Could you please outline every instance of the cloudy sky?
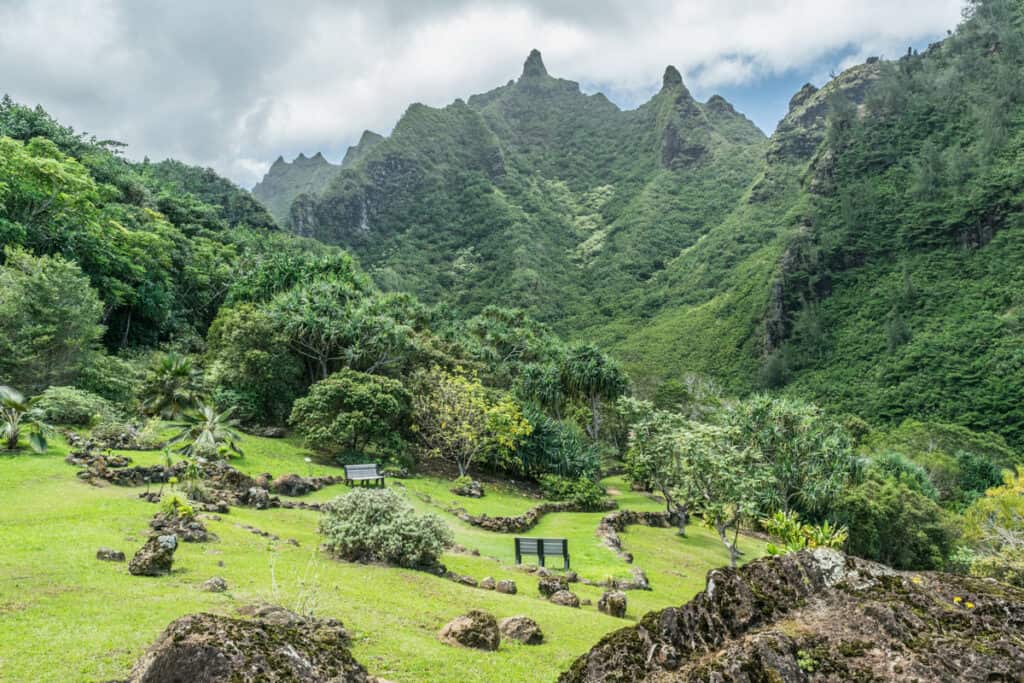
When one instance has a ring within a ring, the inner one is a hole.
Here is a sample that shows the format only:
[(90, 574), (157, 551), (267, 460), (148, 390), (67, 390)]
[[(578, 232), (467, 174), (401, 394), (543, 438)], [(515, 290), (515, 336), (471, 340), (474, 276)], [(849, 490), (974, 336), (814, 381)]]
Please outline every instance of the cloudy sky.
[(789, 96), (805, 81), (824, 82), (830, 73), (871, 55), (896, 56), (941, 37), (958, 22), (963, 0), (451, 0), (260, 0), (0, 0), (0, 89), (23, 103), (39, 104), (74, 128), (128, 143), (129, 157), (174, 158), (212, 167), (249, 188), (277, 156), (320, 151), (336, 162), (365, 128), (387, 134), (408, 104), (416, 101), (439, 106), (516, 78), (531, 47), (541, 49), (550, 74), (579, 81), (586, 92), (602, 91), (625, 109), (642, 103), (658, 89), (665, 64), (676, 64), (694, 95), (704, 98), (720, 92), (769, 133), (785, 110)]

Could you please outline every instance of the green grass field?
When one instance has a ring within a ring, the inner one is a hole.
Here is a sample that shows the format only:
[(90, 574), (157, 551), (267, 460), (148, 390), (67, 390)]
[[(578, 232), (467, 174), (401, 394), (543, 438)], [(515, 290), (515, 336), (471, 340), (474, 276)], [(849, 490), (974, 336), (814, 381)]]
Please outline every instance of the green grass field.
[[(220, 538), (217, 542), (179, 546), (172, 575), (158, 579), (129, 576), (126, 565), (96, 561), (95, 552), (101, 545), (123, 550), (129, 557), (144, 541), (155, 506), (137, 499), (137, 489), (92, 486), (75, 479), (75, 468), (62, 462), (67, 446), (58, 441), (47, 455), (0, 455), (0, 632), (0, 681), (101, 681), (125, 676), (136, 658), (172, 619), (201, 610), (231, 614), (240, 606), (261, 600), (342, 620), (353, 634), (353, 653), (373, 674), (395, 681), (550, 681), (607, 632), (630, 624), (649, 610), (682, 603), (703, 588), (705, 572), (728, 561), (726, 551), (708, 530), (694, 526), (685, 540), (669, 529), (630, 527), (622, 539), (649, 577), (654, 591), (630, 591), (628, 620), (608, 618), (589, 605), (578, 610), (550, 605), (537, 595), (535, 578), (513, 567), (512, 538), (466, 525), (411, 492), (419, 490), (447, 504), (447, 482), (426, 478), (404, 480), (398, 489), (420, 510), (440, 515), (452, 528), (458, 542), (482, 555), (446, 554), (442, 560), (451, 570), (476, 577), (514, 578), (520, 594), (509, 596), (472, 588), (420, 572), (340, 562), (318, 552), (317, 512), (279, 509), (261, 511), (239, 508), (206, 525)], [(523, 613), (539, 621), (547, 642), (534, 648), (506, 642), (494, 654), (455, 648), (440, 643), (435, 635), (444, 623), (471, 608), (482, 608), (502, 617)], [(574, 569), (591, 579), (628, 575), (628, 566), (598, 542), (594, 532), (601, 513), (562, 513), (546, 516), (531, 535), (569, 537)], [(244, 437), (245, 457), (232, 463), (248, 472), (327, 474), (339, 471), (326, 465), (305, 463), (306, 453), (295, 442)], [(483, 499), (471, 502), (473, 512), (515, 514), (539, 502), (510, 489), (491, 486)], [(628, 489), (621, 480), (607, 480), (622, 507), (658, 509), (658, 503)], [(198, 585), (215, 574), (226, 578), (231, 589), (222, 595), (201, 592)], [(243, 523), (280, 535), (282, 542), (273, 543), (239, 527)], [(602, 590), (577, 584), (574, 588), (581, 598), (596, 601)], [(328, 499), (345, 491), (342, 485), (319, 491), (311, 499)], [(130, 453), (138, 464), (158, 461), (158, 452)], [(751, 558), (760, 553), (761, 544), (749, 539), (745, 548)], [(297, 539), (298, 548), (283, 541)]]

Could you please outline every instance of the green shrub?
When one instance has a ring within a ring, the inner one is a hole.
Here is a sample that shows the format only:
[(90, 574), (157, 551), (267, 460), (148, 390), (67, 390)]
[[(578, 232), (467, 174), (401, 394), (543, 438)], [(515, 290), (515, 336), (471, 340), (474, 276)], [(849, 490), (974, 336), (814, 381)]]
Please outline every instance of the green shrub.
[(433, 515), (418, 515), (406, 500), (390, 489), (356, 489), (331, 501), (325, 508), (318, 528), (325, 537), (328, 550), (344, 560), (360, 562), (382, 562), (404, 567), (430, 569), (437, 568), (443, 548), (453, 543), (452, 533), (442, 520)]
[(584, 477), (573, 479), (552, 475), (545, 475), (540, 478), (540, 485), (546, 497), (552, 500), (571, 502), (583, 509), (590, 510), (596, 510), (602, 508), (606, 499), (606, 490), (592, 479)]
[(108, 400), (93, 393), (69, 386), (54, 386), (47, 389), (33, 400), (33, 406), (41, 411), (48, 423), (61, 425), (88, 426), (101, 420), (118, 417), (118, 411)]
[(129, 446), (140, 447), (139, 434), (134, 425), (126, 421), (116, 418), (104, 420), (92, 427), (89, 434), (94, 440), (109, 447), (124, 447)]
[(169, 517), (175, 517), (183, 519), (190, 519), (194, 517), (195, 513), (194, 509), (188, 501), (182, 496), (176, 493), (171, 493), (163, 497), (160, 502), (160, 511), (165, 515)]
[(936, 502), (911, 488), (905, 483), (874, 474), (862, 483), (846, 490), (836, 499), (828, 513), (829, 518), (849, 529), (848, 552), (854, 555), (875, 560), (899, 569), (935, 569), (943, 566), (952, 551), (955, 532), (950, 516)]

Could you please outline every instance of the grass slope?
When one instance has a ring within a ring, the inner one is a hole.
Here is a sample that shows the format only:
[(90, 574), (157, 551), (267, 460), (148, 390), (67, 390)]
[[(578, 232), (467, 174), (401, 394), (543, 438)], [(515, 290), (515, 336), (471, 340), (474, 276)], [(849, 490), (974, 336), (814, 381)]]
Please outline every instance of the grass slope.
[[(515, 579), (521, 590), (516, 597), (470, 588), (420, 572), (336, 561), (318, 552), (317, 513), (309, 511), (235, 509), (206, 526), (220, 537), (216, 543), (181, 545), (171, 576), (153, 579), (129, 576), (125, 565), (95, 561), (95, 549), (105, 545), (131, 553), (142, 544), (155, 506), (138, 500), (133, 489), (88, 486), (75, 478), (75, 469), (63, 462), (66, 446), (59, 442), (49, 455), (0, 455), (0, 488), (10, 493), (0, 513), (0, 602), (0, 681), (96, 681), (124, 676), (135, 659), (172, 619), (198, 610), (232, 614), (239, 605), (266, 600), (294, 609), (342, 619), (353, 635), (355, 656), (373, 673), (395, 681), (550, 681), (604, 634), (628, 623), (602, 615), (592, 606), (576, 610), (551, 605), (537, 596), (534, 578), (512, 567), (512, 537), (480, 531), (409, 494), (416, 507), (441, 515), (452, 527), (459, 543), (482, 552), (480, 556), (447, 554), (443, 560), (451, 570), (480, 579), (486, 576)], [(648, 575), (655, 590), (629, 592), (629, 619), (637, 619), (648, 610), (680, 603), (702, 588), (706, 571), (727, 561), (725, 551), (709, 531), (694, 527), (686, 540), (669, 530), (632, 527), (622, 538)], [(505, 642), (496, 654), (450, 648), (435, 638), (442, 624), (471, 608), (487, 609), (500, 618), (523, 613), (537, 619), (548, 639), (543, 646), (525, 647)], [(547, 516), (534, 533), (570, 538), (574, 568), (591, 579), (627, 574), (628, 566), (597, 541), (594, 532), (600, 514), (564, 514)], [(304, 451), (292, 442), (244, 437), (246, 456), (235, 464), (247, 472), (307, 473)], [(525, 509), (537, 501), (506, 491), (493, 490), (478, 505), (493, 515)], [(621, 506), (656, 509), (659, 504), (613, 480)], [(398, 491), (422, 490), (440, 496), (447, 484), (434, 479), (411, 479)], [(198, 585), (215, 574), (226, 578), (231, 589), (222, 595), (201, 592)], [(283, 541), (274, 544), (238, 525), (245, 524), (279, 535)], [(597, 601), (601, 590), (577, 585), (579, 597)], [(131, 453), (138, 463), (157, 461), (157, 452)], [(323, 500), (345, 490), (334, 486), (313, 496)], [(336, 471), (313, 462), (313, 474)], [(747, 548), (754, 557), (760, 550), (752, 540)]]

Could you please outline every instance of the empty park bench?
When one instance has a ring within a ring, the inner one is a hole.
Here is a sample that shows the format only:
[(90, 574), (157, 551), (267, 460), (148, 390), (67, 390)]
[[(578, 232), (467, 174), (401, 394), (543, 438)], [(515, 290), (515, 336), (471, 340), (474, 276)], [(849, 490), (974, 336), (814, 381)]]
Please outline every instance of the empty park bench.
[(516, 564), (522, 564), (522, 555), (537, 555), (540, 566), (545, 566), (545, 557), (556, 556), (561, 556), (563, 560), (563, 569), (570, 569), (570, 559), (567, 539), (552, 539), (515, 537), (515, 556)]
[(380, 472), (377, 464), (367, 464), (345, 465), (345, 483), (351, 487), (358, 483), (364, 484), (371, 483), (375, 486), (384, 486), (384, 477)]

